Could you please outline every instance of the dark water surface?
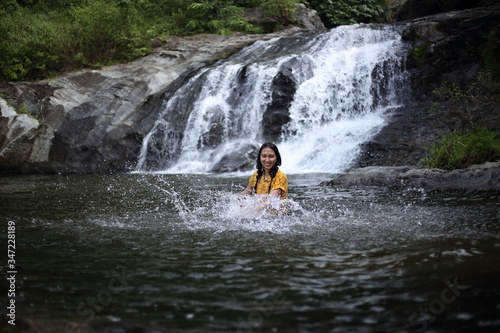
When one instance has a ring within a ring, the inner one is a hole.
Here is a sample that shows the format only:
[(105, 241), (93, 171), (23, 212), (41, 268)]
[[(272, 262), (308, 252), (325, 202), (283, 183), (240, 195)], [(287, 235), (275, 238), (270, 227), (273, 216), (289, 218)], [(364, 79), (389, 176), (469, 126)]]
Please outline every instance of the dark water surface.
[[(289, 175), (293, 213), (286, 216), (256, 215), (244, 209), (234, 194), (241, 190), (248, 178), (235, 176), (133, 174), (109, 176), (17, 176), (0, 178), (0, 221), (2, 225), (2, 271), (7, 272), (7, 224), (12, 220), (16, 227), (16, 327), (20, 331), (65, 332), (299, 332), (496, 332), (500, 326), (500, 204), (498, 200), (410, 191), (391, 193), (376, 188), (354, 189), (336, 189), (317, 185), (322, 181), (332, 179), (332, 175)], [(8, 280), (2, 278), (2, 293), (7, 294)], [(0, 327), (10, 327), (3, 316)]]

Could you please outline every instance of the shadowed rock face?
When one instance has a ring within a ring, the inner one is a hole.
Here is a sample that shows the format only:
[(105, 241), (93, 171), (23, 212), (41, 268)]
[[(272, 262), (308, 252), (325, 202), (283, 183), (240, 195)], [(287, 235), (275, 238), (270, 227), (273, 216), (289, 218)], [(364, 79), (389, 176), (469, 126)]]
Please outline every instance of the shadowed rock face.
[(276, 141), (280, 136), (282, 131), (282, 127), (290, 121), (289, 109), (293, 99), (296, 89), (296, 82), (293, 73), (293, 66), (295, 65), (296, 59), (292, 59), (283, 65), (281, 69), (273, 80), (272, 87), (272, 99), (265, 112), (264, 112), (262, 125), (263, 127), (263, 134), (267, 141)]
[[(434, 98), (432, 91), (443, 83), (454, 83), (462, 87), (470, 84), (475, 75), (484, 68), (483, 60), (481, 55), (488, 40), (488, 34), (495, 30), (500, 30), (500, 4), (492, 6), (433, 15), (408, 22), (400, 23), (405, 30), (403, 37), (414, 49), (414, 56), (408, 58), (407, 69), (411, 74), (413, 98), (394, 114), (388, 125), (383, 128), (372, 140), (364, 145), (355, 167), (384, 166), (421, 165), (421, 160), (426, 156), (426, 147), (438, 139), (441, 134), (461, 126), (459, 118), (450, 116), (454, 110), (449, 106), (440, 114), (430, 112)], [(493, 113), (479, 109), (476, 115), (479, 124), (487, 126), (492, 129), (500, 130), (500, 112)]]
[(458, 0), (436, 1), (406, 0), (399, 0), (392, 3), (400, 3), (396, 11), (396, 19), (400, 21), (414, 19), (425, 16), (456, 10), (463, 10), (486, 5), (493, 2), (486, 0)]

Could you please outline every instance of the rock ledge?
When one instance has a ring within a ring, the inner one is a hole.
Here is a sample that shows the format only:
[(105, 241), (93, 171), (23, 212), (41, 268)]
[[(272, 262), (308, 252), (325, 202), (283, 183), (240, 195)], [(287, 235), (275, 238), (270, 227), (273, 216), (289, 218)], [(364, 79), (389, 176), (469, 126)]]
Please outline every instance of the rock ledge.
[(496, 161), (478, 165), (474, 165), (468, 168), (449, 171), (438, 169), (426, 169), (410, 166), (388, 167), (366, 167), (353, 169), (328, 182), (323, 183), (322, 185), (335, 186), (378, 186), (385, 187), (392, 190), (421, 189), (431, 192), (447, 191), (471, 194), (479, 193), (500, 196), (500, 161)]

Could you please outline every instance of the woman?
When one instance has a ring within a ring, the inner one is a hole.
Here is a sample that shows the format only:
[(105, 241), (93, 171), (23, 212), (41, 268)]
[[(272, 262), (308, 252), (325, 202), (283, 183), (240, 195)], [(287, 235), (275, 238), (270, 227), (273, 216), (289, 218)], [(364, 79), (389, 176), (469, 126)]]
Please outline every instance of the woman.
[(278, 168), (281, 164), (281, 157), (277, 146), (272, 143), (264, 143), (260, 149), (257, 158), (257, 169), (250, 178), (248, 185), (245, 190), (241, 192), (242, 195), (259, 194), (266, 194), (280, 198), (285, 200), (288, 196), (288, 183), (287, 176)]

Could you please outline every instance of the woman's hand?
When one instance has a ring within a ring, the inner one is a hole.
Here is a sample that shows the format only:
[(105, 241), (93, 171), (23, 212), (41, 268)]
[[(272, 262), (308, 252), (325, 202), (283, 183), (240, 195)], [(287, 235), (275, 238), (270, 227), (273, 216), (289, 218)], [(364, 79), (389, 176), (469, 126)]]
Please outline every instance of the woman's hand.
[(282, 196), (282, 192), (284, 191), (280, 189), (276, 189), (272, 191), (269, 194), (269, 195), (274, 197), (281, 198)]
[(248, 187), (239, 194), (241, 195), (249, 195), (253, 194), (253, 189), (252, 187)]

